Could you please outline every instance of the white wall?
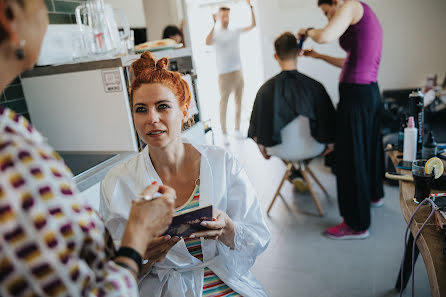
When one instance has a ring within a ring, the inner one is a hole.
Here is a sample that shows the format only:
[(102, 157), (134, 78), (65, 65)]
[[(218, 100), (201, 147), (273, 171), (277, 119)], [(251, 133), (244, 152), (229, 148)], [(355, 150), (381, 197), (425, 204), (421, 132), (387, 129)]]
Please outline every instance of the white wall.
[(105, 2), (111, 4), (114, 8), (118, 8), (123, 10), (129, 21), (130, 27), (137, 28), (142, 28), (146, 27), (146, 21), (143, 6), (143, 0), (105, 0)]
[(148, 40), (156, 40), (162, 38), (162, 33), (164, 29), (167, 25), (174, 25), (179, 26), (182, 18), (183, 18), (182, 4), (182, 0), (143, 0), (145, 16), (146, 20)]
[[(412, 87), (423, 85), (427, 74), (436, 73), (442, 78), (446, 70), (446, 0), (364, 0), (375, 11), (383, 27), (384, 35), (383, 55), (378, 79), (381, 89)], [(323, 27), (327, 22), (325, 17), (317, 6), (317, 0), (257, 0), (259, 11), (259, 25), (262, 37), (262, 53), (265, 72), (265, 79), (274, 75), (280, 71), (273, 57), (274, 50), (273, 45), (274, 40), (281, 32), (288, 31), (296, 33), (299, 28), (306, 27)], [(298, 64), (299, 70), (323, 83), (336, 104), (338, 101), (337, 82), (340, 70), (321, 61), (317, 61), (309, 58), (300, 58)], [(312, 47), (316, 50), (326, 54), (343, 57), (345, 54), (336, 42), (329, 44), (321, 45), (308, 41), (303, 47)]]

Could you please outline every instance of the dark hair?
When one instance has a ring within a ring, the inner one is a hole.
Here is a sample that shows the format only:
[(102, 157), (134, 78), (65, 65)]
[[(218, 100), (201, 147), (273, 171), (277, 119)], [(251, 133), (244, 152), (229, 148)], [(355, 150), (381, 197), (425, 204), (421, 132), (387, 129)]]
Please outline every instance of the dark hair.
[(182, 33), (180, 29), (176, 26), (172, 25), (168, 25), (164, 30), (162, 39), (169, 38), (172, 36), (178, 35), (182, 36)]
[(228, 7), (222, 6), (224, 7), (220, 7), (219, 10), (220, 11), (230, 11), (230, 8)]
[(318, 6), (321, 6), (323, 4), (333, 5), (333, 0), (318, 0)]
[(274, 43), (275, 51), (277, 55), (281, 60), (285, 60), (292, 59), (296, 58), (298, 54), (298, 46), (296, 37), (291, 33), (290, 32), (286, 32), (277, 37)]
[[(2, 42), (9, 37), (7, 30), (3, 27), (8, 26), (10, 26), (7, 24), (8, 20), (12, 19), (12, 12), (8, 9), (5, 8), (5, 2), (4, 0), (0, 0), (0, 42)], [(17, 3), (23, 7), (25, 6), (25, 4), (23, 0), (16, 0)]]

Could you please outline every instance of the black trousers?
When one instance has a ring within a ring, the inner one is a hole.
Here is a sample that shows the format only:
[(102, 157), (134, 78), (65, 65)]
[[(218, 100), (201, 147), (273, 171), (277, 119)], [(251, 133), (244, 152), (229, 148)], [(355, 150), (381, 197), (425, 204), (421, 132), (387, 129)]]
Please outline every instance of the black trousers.
[(338, 107), (336, 123), (336, 166), (338, 201), (341, 215), (348, 226), (357, 231), (362, 231), (368, 229), (371, 223), (370, 212), (370, 202), (378, 200), (384, 196), (383, 188), (384, 158), (384, 153), (382, 144), (381, 125), (382, 106), (379, 88), (376, 83), (365, 85), (361, 84), (339, 83), (340, 101)]

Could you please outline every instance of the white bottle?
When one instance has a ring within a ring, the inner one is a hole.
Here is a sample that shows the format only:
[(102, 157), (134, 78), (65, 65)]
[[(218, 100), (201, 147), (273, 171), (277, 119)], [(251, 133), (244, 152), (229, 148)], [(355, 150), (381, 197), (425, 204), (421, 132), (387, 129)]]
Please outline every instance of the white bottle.
[(404, 130), (404, 135), (403, 156), (403, 160), (406, 161), (413, 161), (416, 159), (417, 147), (417, 128), (415, 128), (414, 120), (413, 116), (409, 117), (407, 126)]

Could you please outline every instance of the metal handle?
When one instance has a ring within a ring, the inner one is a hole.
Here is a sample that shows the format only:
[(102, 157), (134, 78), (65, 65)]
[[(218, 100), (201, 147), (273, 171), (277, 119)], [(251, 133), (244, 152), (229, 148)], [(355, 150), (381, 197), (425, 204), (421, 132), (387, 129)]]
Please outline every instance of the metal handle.
[(82, 24), (83, 26), (81, 15), (81, 10), (84, 6), (82, 3), (81, 5), (77, 6), (75, 10), (76, 21), (79, 27), (81, 32), (83, 32), (83, 28)]

